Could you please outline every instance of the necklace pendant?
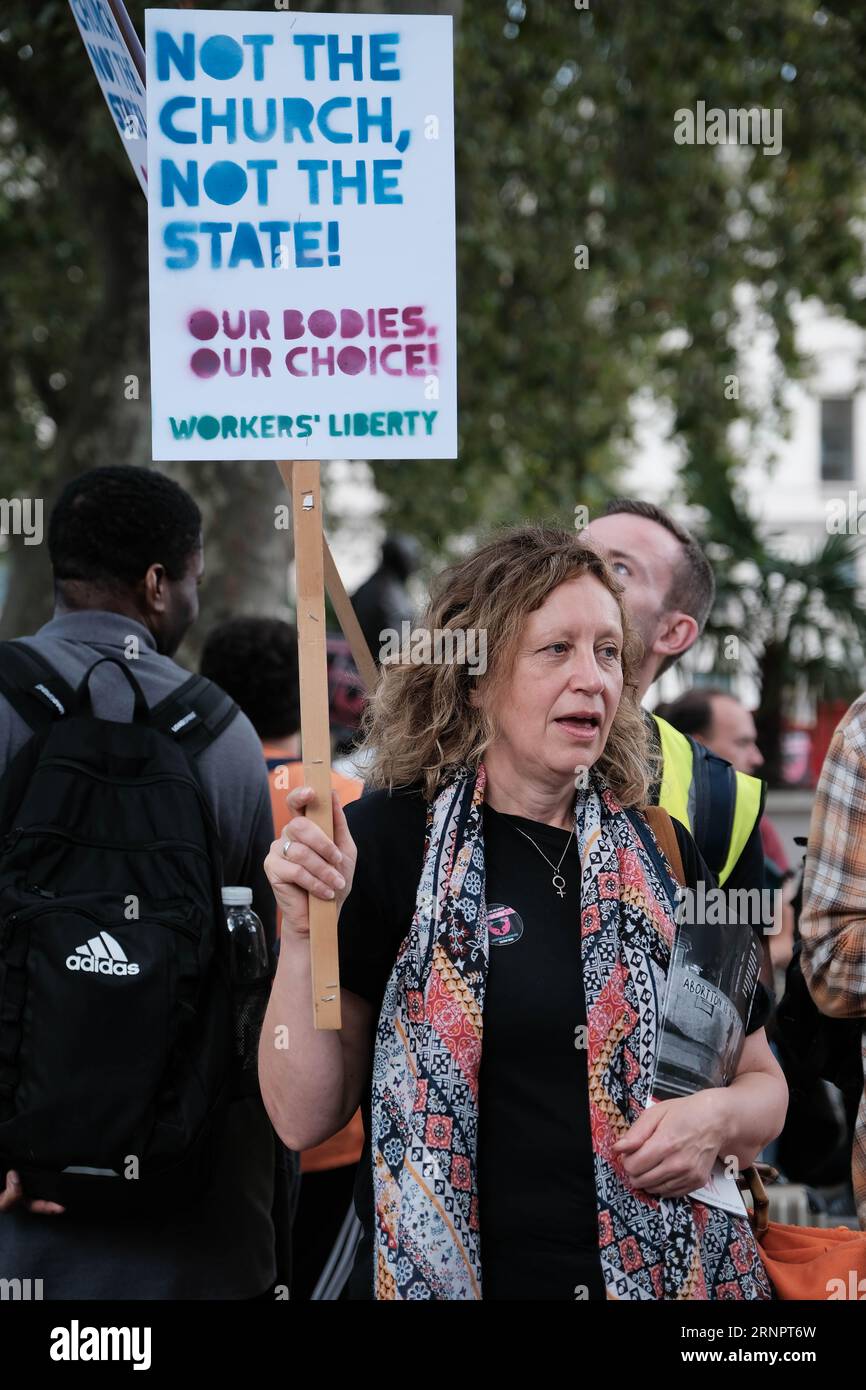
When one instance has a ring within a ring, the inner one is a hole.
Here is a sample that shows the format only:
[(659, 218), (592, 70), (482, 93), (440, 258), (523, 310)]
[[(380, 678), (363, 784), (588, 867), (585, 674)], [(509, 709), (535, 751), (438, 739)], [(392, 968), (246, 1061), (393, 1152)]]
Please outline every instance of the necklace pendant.
[(552, 883), (562, 900), (565, 895), (564, 890), (566, 885), (565, 880), (559, 873), (553, 875)]

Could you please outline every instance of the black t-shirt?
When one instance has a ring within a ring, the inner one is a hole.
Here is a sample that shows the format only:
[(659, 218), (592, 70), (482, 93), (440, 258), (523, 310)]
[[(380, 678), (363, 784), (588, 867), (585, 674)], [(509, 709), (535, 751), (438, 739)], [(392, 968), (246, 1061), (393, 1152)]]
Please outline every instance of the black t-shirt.
[[(479, 1087), (478, 1183), (484, 1299), (549, 1300), (604, 1299), (598, 1251), (597, 1209), (589, 1118), (586, 1052), (578, 1030), (586, 1025), (579, 932), (580, 866), (576, 842), (565, 830), (497, 812), (484, 805), (484, 842), (490, 949)], [(342, 986), (370, 1002), (377, 1018), (396, 955), (411, 923), (422, 867), (427, 807), (417, 788), (393, 793), (375, 792), (346, 807), (347, 820), (359, 851), (353, 890), (342, 910), (339, 925)], [(348, 1290), (353, 1298), (372, 1298), (373, 1208), (370, 1151), (370, 1091), (366, 1084), (363, 1106), (366, 1137), (354, 1198), (364, 1234)], [(688, 884), (709, 876), (687, 831), (675, 822)], [(566, 879), (563, 898), (552, 884), (554, 870), (539, 850)], [(749, 1031), (761, 1026), (765, 1008), (756, 1000)]]

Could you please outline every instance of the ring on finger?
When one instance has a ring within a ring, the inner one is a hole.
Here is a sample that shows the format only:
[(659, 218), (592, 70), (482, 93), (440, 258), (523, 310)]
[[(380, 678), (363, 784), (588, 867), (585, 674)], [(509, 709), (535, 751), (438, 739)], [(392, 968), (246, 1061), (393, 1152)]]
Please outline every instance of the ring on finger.
[(292, 843), (292, 842), (287, 836), (283, 841), (281, 849), (282, 856), (286, 858), (288, 850)]

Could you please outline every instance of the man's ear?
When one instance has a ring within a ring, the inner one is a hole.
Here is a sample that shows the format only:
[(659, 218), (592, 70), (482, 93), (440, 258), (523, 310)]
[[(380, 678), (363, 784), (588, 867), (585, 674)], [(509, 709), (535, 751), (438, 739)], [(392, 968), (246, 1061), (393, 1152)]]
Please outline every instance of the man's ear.
[(164, 567), (160, 564), (153, 564), (148, 569), (143, 580), (143, 588), (145, 600), (148, 608), (155, 612), (164, 612), (166, 607), (166, 573)]
[(665, 615), (660, 630), (652, 644), (652, 650), (656, 655), (667, 658), (681, 656), (693, 646), (699, 634), (698, 624), (692, 616), (682, 612), (673, 612)]

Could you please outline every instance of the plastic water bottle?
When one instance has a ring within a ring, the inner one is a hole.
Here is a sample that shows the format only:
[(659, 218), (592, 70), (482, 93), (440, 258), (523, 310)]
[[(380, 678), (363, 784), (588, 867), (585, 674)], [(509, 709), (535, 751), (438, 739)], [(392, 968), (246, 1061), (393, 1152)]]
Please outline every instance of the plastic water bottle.
[(262, 922), (252, 909), (253, 894), (250, 888), (239, 886), (222, 887), (222, 900), (226, 913), (226, 921), (232, 944), (233, 978), (236, 982), (253, 982), (267, 977), (269, 972), (268, 950)]
[(240, 886), (222, 887), (222, 900), (226, 915), (226, 923), (231, 939), (232, 978), (235, 1009), (235, 1053), (244, 1070), (255, 1068), (259, 1036), (269, 993), (270, 970), (267, 943), (262, 923), (252, 908), (252, 889)]

